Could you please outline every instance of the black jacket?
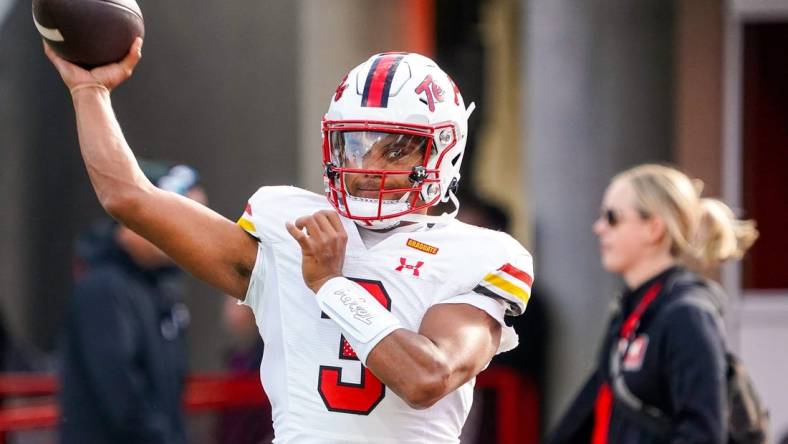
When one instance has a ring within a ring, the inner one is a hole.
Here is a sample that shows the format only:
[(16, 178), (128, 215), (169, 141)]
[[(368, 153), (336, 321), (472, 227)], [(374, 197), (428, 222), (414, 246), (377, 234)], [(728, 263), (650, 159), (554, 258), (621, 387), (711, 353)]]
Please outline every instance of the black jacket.
[[(725, 346), (720, 327), (722, 306), (721, 293), (714, 286), (697, 275), (680, 267), (673, 267), (653, 278), (637, 289), (625, 292), (605, 334), (596, 369), (584, 386), (548, 440), (549, 444), (590, 443), (594, 419), (594, 405), (600, 386), (611, 379), (609, 365), (611, 347), (618, 342), (621, 324), (634, 309), (648, 288), (658, 279), (664, 283), (662, 291), (644, 312), (635, 334), (645, 349), (642, 354), (633, 355), (623, 367), (624, 379), (631, 392), (646, 403), (656, 407), (669, 416), (672, 425), (667, 436), (654, 433), (640, 415), (636, 414), (619, 400), (614, 400), (608, 432), (608, 443), (724, 443), (727, 437), (726, 420), (727, 415)], [(705, 304), (691, 303), (692, 298), (705, 299)]]
[(186, 443), (181, 405), (186, 368), (183, 330), (188, 322), (188, 313), (175, 297), (178, 292), (174, 281), (179, 273), (174, 269), (145, 270), (139, 267), (114, 241), (115, 224), (96, 226), (77, 246), (78, 264), (74, 293), (67, 310), (62, 347), (61, 390), (60, 400), (62, 417), (60, 426), (61, 444), (133, 443), (138, 444), (179, 444)]

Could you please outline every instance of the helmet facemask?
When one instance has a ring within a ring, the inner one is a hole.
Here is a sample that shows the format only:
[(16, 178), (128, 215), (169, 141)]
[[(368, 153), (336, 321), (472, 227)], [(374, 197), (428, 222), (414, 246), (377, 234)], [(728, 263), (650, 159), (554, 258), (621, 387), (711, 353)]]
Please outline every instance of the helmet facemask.
[(357, 221), (360, 225), (375, 229), (382, 229), (394, 227), (408, 214), (420, 212), (441, 200), (441, 181), (439, 163), (442, 156), (433, 134), (453, 130), (450, 126), (439, 129), (424, 125), (405, 126), (371, 122), (338, 122), (324, 121), (324, 154), (326, 190), (329, 200), (341, 215)]

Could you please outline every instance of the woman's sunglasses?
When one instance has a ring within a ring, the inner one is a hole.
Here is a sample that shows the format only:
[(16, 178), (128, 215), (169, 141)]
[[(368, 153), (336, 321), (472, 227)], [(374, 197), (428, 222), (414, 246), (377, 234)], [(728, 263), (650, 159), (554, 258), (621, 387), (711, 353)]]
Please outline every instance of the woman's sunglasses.
[(609, 208), (603, 208), (599, 217), (604, 220), (608, 226), (612, 228), (617, 226), (621, 220), (620, 215), (617, 211)]
[[(616, 210), (609, 208), (602, 208), (600, 218), (606, 222), (609, 227), (613, 228), (617, 226), (622, 220), (620, 212)], [(650, 217), (649, 213), (643, 210), (638, 210), (639, 215), (643, 219), (647, 219)]]

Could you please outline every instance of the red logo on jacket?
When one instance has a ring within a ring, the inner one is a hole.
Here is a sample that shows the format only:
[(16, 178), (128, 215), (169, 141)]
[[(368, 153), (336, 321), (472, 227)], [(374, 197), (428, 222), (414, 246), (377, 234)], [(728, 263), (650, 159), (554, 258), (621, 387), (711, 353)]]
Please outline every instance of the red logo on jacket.
[(639, 371), (642, 367), (647, 348), (649, 341), (648, 335), (644, 334), (638, 336), (630, 343), (623, 360), (623, 370), (628, 371)]

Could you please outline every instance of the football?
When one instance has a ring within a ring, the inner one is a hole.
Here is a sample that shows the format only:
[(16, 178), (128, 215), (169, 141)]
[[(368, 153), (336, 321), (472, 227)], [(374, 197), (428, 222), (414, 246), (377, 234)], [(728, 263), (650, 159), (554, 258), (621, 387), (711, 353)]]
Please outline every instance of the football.
[(126, 55), (135, 38), (144, 36), (144, 24), (141, 11), (135, 0), (33, 0), (32, 4), (34, 24), (43, 38), (64, 59), (88, 68), (119, 61)]

